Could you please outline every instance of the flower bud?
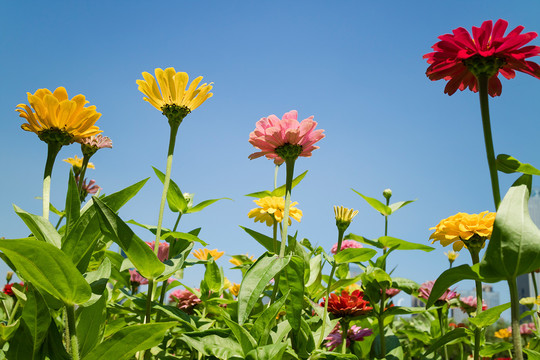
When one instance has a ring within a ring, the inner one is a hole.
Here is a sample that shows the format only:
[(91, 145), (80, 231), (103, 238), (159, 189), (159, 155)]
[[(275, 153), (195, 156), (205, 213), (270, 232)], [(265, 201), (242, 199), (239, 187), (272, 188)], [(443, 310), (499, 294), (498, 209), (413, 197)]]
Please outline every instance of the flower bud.
[(6, 282), (9, 283), (12, 279), (14, 273), (12, 271), (8, 271), (6, 275)]
[(392, 190), (390, 189), (386, 189), (383, 191), (383, 195), (388, 201), (391, 198), (392, 194)]

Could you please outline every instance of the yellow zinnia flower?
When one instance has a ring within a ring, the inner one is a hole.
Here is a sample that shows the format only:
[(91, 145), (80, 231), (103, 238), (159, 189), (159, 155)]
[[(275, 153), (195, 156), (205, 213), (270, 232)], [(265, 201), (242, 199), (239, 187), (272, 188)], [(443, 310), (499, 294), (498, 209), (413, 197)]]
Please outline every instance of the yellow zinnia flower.
[(145, 95), (144, 100), (148, 102), (159, 110), (165, 111), (167, 107), (179, 107), (183, 115), (182, 118), (190, 112), (198, 107), (214, 94), (210, 92), (213, 83), (207, 84), (205, 83), (197, 88), (203, 77), (198, 77), (189, 84), (189, 77), (187, 73), (183, 72), (176, 72), (172, 66), (163, 70), (160, 68), (155, 69), (155, 78), (150, 73), (146, 72), (142, 73), (144, 80), (138, 80), (135, 82), (139, 85), (138, 90)]
[[(274, 220), (281, 224), (284, 214), (285, 200), (281, 197), (268, 196), (254, 201), (261, 208), (253, 208), (248, 214), (248, 218), (254, 218), (254, 221), (263, 223), (266, 222), (267, 226), (271, 226), (274, 224)], [(292, 223), (291, 218), (295, 219), (296, 221), (300, 222), (302, 217), (302, 211), (293, 206), (299, 203), (295, 202), (292, 202), (289, 208), (289, 226)]]
[(240, 288), (240, 284), (234, 283), (228, 288), (231, 294), (235, 295), (233, 296), (238, 296)]
[(511, 332), (504, 328), (502, 328), (494, 333), (494, 336), (498, 338), (503, 339), (510, 338), (511, 336)]
[(247, 262), (251, 262), (252, 263), (255, 261), (254, 256), (250, 256), (247, 254), (243, 255), (234, 255), (240, 258), (237, 258), (233, 257), (233, 258), (229, 260), (229, 262), (236, 266), (238, 266), (242, 265)]
[(334, 210), (336, 222), (336, 226), (340, 229), (344, 231), (346, 230), (352, 221), (354, 217), (358, 214), (358, 210), (349, 209), (342, 206), (334, 206)]
[[(63, 161), (68, 163), (74, 167), (78, 168), (82, 168), (83, 162), (83, 158), (79, 158), (76, 154), (73, 158), (63, 159)], [(91, 169), (95, 169), (95, 167), (93, 163), (89, 162), (87, 165), (87, 168)]]
[(219, 259), (224, 253), (224, 251), (220, 252), (217, 249), (209, 250), (205, 248), (203, 249), (199, 249), (194, 251), (193, 254), (197, 259), (202, 260), (207, 260), (209, 255), (215, 260)]
[(459, 255), (459, 253), (454, 251), (449, 251), (444, 253), (447, 257), (450, 262), (454, 262), (457, 258)]
[(446, 246), (453, 243), (453, 250), (456, 251), (462, 250), (463, 246), (467, 247), (467, 242), (475, 240), (480, 241), (482, 248), (486, 239), (490, 239), (492, 232), (496, 213), (485, 211), (479, 214), (475, 214), (459, 213), (441, 221), (437, 226), (429, 229), (435, 231), (430, 237), (433, 243), (440, 240), (441, 245)]
[(19, 116), (25, 118), (28, 122), (21, 125), (21, 129), (36, 133), (43, 142), (50, 143), (58, 143), (62, 145), (66, 145), (101, 132), (98, 127), (93, 124), (100, 118), (101, 114), (97, 112), (95, 106), (84, 107), (88, 102), (83, 95), (76, 95), (70, 101), (65, 87), (58, 87), (53, 93), (47, 89), (38, 89), (35, 94), (27, 93), (29, 105), (23, 104), (17, 105), (16, 111), (19, 112)]

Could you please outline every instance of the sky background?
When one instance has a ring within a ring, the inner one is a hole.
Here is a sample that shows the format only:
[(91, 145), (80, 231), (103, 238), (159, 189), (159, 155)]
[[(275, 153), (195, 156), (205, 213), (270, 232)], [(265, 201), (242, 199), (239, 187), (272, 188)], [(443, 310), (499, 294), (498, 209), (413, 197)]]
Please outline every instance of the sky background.
[[(141, 1), (45, 2), (0, 2), (1, 83), (0, 88), (0, 217), (0, 237), (17, 238), (28, 236), (28, 229), (13, 211), (12, 203), (31, 213), (41, 214), (40, 193), (47, 146), (32, 133), (21, 130), (22, 121), (14, 110), (18, 103), (27, 103), (26, 91), (64, 86), (71, 97), (81, 92), (103, 115), (96, 124), (113, 140), (114, 148), (100, 151), (91, 159), (97, 169), (87, 171), (87, 177), (96, 180), (105, 193), (113, 193), (144, 178), (152, 177), (140, 193), (120, 211), (121, 218), (156, 225), (162, 186), (150, 167), (165, 168), (169, 128), (165, 117), (144, 100), (135, 83), (143, 71), (172, 67), (194, 78), (202, 74), (205, 82), (214, 82), (213, 96), (184, 120), (178, 133), (172, 176), (184, 192), (195, 193), (195, 203), (211, 198), (230, 197), (235, 201), (221, 201), (199, 213), (182, 217), (179, 231), (202, 227), (201, 238), (227, 255), (218, 261), (232, 281), (240, 281), (239, 271), (228, 271), (230, 255), (247, 253), (258, 256), (265, 250), (240, 228), (239, 224), (270, 235), (271, 229), (246, 217), (255, 204), (245, 194), (273, 187), (274, 162), (261, 158), (249, 161), (248, 155), (256, 151), (247, 141), (259, 118), (298, 109), (299, 121), (312, 115), (326, 134), (311, 158), (300, 158), (296, 163), (295, 175), (309, 169), (307, 176), (292, 193), (304, 215), (300, 224), (295, 222), (290, 230), (329, 250), (338, 238), (332, 206), (339, 205), (360, 210), (348, 231), (373, 239), (383, 235), (384, 219), (350, 188), (382, 200), (382, 190), (392, 188), (394, 201), (418, 199), (389, 218), (389, 236), (429, 245), (430, 227), (458, 212), (476, 213), (494, 209), (482, 132), (478, 95), (466, 90), (450, 97), (443, 93), (445, 81), (432, 82), (424, 75), (428, 65), (422, 56), (429, 52), (439, 36), (461, 26), (469, 30), (487, 20), (507, 19), (510, 29), (523, 24), (526, 31), (540, 31), (539, 1), (487, 1), (438, 2), (294, 1), (260, 1), (152, 2)], [(503, 95), (490, 101), (495, 152), (510, 154), (523, 161), (540, 167), (538, 140), (540, 113), (540, 80), (519, 72), (513, 81), (502, 79)], [(437, 243), (433, 252), (397, 251), (389, 257), (389, 269), (396, 267), (393, 275), (421, 282), (434, 279), (449, 266), (443, 248)], [(64, 146), (53, 171), (51, 200), (56, 207), (63, 208), (69, 165), (60, 160), (82, 154), (78, 145)], [(202, 268), (186, 270), (185, 282), (195, 287), (203, 274)], [(502, 195), (518, 176), (500, 174)], [(495, 284), (503, 302), (509, 300), (507, 285)], [(168, 211), (163, 224), (172, 228), (176, 217)], [(470, 256), (463, 251), (455, 264), (470, 263)], [(149, 232), (134, 229), (146, 242), (154, 239)], [(459, 283), (460, 289), (472, 290), (473, 281)], [(279, 184), (284, 184), (285, 168), (279, 173)], [(401, 304), (409, 306), (409, 300), (402, 296)]]

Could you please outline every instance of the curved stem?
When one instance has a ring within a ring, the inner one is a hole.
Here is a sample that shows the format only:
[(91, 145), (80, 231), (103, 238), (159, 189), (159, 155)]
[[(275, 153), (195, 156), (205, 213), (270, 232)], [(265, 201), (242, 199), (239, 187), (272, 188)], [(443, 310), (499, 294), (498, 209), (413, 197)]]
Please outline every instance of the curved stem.
[(79, 360), (78, 337), (77, 339), (75, 320), (75, 311), (73, 305), (66, 305), (67, 320), (68, 324), (71, 350), (72, 360)]
[[(445, 333), (445, 326), (443, 318), (443, 310), (442, 308), (438, 308), (437, 311), (439, 322), (440, 327), (441, 337), (443, 337)], [(443, 348), (443, 356), (444, 360), (448, 360), (448, 353), (446, 345), (444, 345)]]
[(511, 316), (512, 336), (514, 348), (515, 357), (514, 358), (518, 360), (523, 360), (522, 348), (520, 332), (519, 325), (520, 312), (519, 311), (519, 297), (517, 289), (516, 278), (508, 279), (508, 283), (510, 292), (511, 304)]
[(495, 209), (498, 209), (501, 200), (499, 186), (496, 162), (493, 143), (491, 130), (489, 110), (488, 85), (489, 78), (485, 75), (481, 75), (477, 78), (479, 86), (479, 96), (483, 129), (486, 151), (492, 187), (493, 197), (495, 205)]
[(179, 214), (176, 221), (172, 231), (175, 232), (179, 224), (179, 222), (183, 214), (182, 212), (179, 212)]
[(50, 197), (50, 188), (52, 171), (55, 160), (57, 155), (61, 149), (62, 145), (55, 143), (48, 143), (48, 147), (47, 158), (44, 172), (43, 181), (43, 194), (42, 198), (43, 202), (43, 217), (48, 220), (49, 219)]
[[(475, 317), (479, 316), (482, 311), (483, 302), (482, 299), (482, 282), (478, 280), (475, 280), (476, 296), (477, 304), (476, 309), (476, 313)], [(474, 332), (474, 360), (480, 360), (479, 350), (480, 352), (480, 346), (482, 339), (482, 329), (477, 327)], [(473, 265), (479, 263), (479, 249), (473, 249), (469, 248), (472, 260)]]

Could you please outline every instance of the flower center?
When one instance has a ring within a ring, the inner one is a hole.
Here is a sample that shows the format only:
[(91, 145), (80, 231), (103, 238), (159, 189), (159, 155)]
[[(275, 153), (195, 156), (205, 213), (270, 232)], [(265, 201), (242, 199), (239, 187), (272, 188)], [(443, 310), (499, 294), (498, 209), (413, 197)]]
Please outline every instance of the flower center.
[(463, 60), (463, 63), (473, 74), (477, 78), (482, 75), (486, 75), (489, 79), (490, 78), (497, 73), (500, 68), (506, 64), (506, 60), (504, 58), (500, 58), (493, 56), (485, 57), (481, 55), (475, 55), (467, 59)]
[(175, 104), (165, 104), (162, 108), (162, 113), (168, 118), (169, 122), (175, 124), (179, 125), (181, 123), (185, 116), (187, 116), (191, 111), (188, 107), (184, 106), (179, 106)]
[(73, 141), (73, 136), (68, 132), (64, 130), (56, 128), (48, 128), (50, 129), (45, 129), (39, 132), (38, 136), (40, 139), (48, 144), (52, 143), (61, 145), (62, 146), (71, 144)]
[(294, 160), (301, 154), (303, 149), (301, 145), (287, 143), (275, 149), (276, 154), (280, 156), (283, 160), (287, 161), (288, 160)]

